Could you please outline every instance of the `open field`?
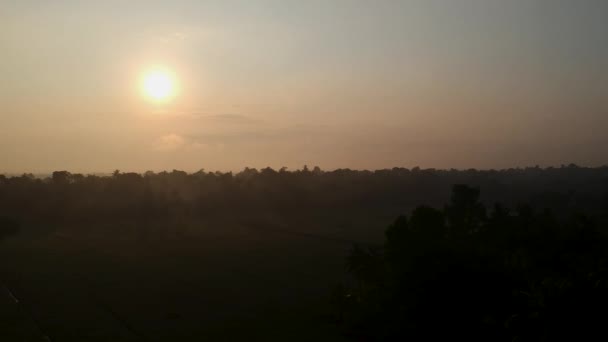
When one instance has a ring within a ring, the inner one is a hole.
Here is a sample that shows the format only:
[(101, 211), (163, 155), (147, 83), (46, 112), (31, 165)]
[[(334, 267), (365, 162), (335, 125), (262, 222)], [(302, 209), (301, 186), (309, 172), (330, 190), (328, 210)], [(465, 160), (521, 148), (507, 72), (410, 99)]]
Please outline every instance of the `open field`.
[(23, 235), (6, 240), (0, 250), (2, 279), (6, 287), (20, 302), (15, 304), (8, 293), (3, 293), (3, 334), (16, 340), (43, 341), (45, 335), (53, 341), (141, 341), (260, 340), (340, 340), (341, 336), (329, 319), (328, 295), (332, 286), (344, 280), (344, 257), (354, 242), (343, 236), (318, 235), (261, 223), (210, 224), (187, 228), (187, 232), (177, 235), (170, 232), (160, 237), (157, 231), (143, 239), (125, 226), (121, 227), (125, 233), (106, 235), (107, 227), (86, 228), (67, 227)]

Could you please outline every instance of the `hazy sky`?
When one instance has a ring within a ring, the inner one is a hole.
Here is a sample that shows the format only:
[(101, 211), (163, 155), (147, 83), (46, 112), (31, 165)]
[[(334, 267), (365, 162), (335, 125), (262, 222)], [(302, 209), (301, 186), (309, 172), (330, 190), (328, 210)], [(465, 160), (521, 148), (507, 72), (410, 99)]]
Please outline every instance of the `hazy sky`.
[[(608, 0), (525, 0), (271, 1), (54, 1), (0, 0), (0, 172), (45, 172), (64, 168), (76, 172), (106, 172), (116, 169), (137, 171), (175, 169), (239, 170), (246, 166), (298, 168), (305, 164), (324, 168), (449, 167), (494, 168), (533, 165), (558, 165), (572, 162), (584, 165), (608, 165)], [(157, 103), (141, 95), (141, 75), (156, 65), (173, 71), (180, 94), (167, 103)]]

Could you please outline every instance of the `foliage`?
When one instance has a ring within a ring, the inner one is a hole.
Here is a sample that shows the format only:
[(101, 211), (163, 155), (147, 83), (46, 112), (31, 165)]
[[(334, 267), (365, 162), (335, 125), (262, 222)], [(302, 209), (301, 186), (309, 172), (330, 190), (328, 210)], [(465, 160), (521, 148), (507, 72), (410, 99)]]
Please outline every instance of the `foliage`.
[(473, 341), (546, 341), (605, 340), (608, 336), (603, 324), (608, 317), (605, 309), (608, 304), (608, 239), (594, 222), (585, 216), (577, 215), (569, 219), (559, 220), (549, 211), (536, 212), (528, 206), (520, 206), (512, 212), (497, 204), (487, 216), (484, 205), (479, 202), (479, 189), (456, 184), (450, 203), (442, 210), (420, 205), (409, 217), (401, 216), (387, 229), (385, 245), (381, 251), (354, 247), (347, 261), (348, 269), (356, 281), (352, 287), (333, 294), (342, 298), (334, 300), (340, 322), (349, 334), (365, 340), (381, 341), (392, 340), (432, 341), (446, 338)]
[[(172, 217), (207, 217), (211, 215), (244, 217), (261, 213), (294, 217), (310, 213), (331, 218), (348, 217), (356, 220), (371, 217), (394, 217), (404, 210), (410, 210), (420, 203), (436, 207), (450, 200), (450, 185), (455, 184), (468, 184), (484, 189), (482, 203), (499, 201), (512, 206), (524, 201), (534, 208), (552, 208), (558, 213), (580, 210), (594, 214), (604, 212), (608, 204), (608, 167), (586, 168), (571, 165), (558, 168), (535, 168), (496, 170), (449, 170), (397, 168), (373, 171), (360, 171), (345, 169), (324, 171), (317, 167), (291, 171), (266, 168), (260, 170), (249, 168), (237, 173), (208, 172), (203, 170), (190, 174), (178, 170), (156, 173), (150, 171), (143, 174), (121, 172), (117, 170), (108, 176), (74, 174), (67, 171), (57, 171), (46, 178), (37, 178), (29, 174), (13, 177), (0, 176), (0, 215), (43, 222), (72, 221), (115, 222), (119, 220), (165, 220)], [(470, 207), (468, 212), (462, 210), (476, 193), (462, 193), (454, 201), (454, 209), (444, 213), (453, 223), (454, 234), (459, 234), (479, 216), (483, 218), (482, 207)]]
[(7, 237), (17, 234), (19, 232), (20, 226), (18, 222), (8, 217), (0, 216), (0, 240)]

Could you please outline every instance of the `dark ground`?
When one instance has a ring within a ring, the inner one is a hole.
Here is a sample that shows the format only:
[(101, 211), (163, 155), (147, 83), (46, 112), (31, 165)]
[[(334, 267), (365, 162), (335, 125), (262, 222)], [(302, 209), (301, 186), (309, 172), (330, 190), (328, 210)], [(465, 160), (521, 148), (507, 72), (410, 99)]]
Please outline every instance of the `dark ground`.
[[(5, 287), (0, 298), (0, 318), (3, 341), (44, 341), (45, 335), (53, 341), (169, 341), (242, 340), (339, 341), (343, 338), (331, 320), (328, 296), (330, 288), (344, 279), (344, 257), (352, 246), (352, 240), (337, 228), (301, 229), (304, 223), (292, 224), (288, 230), (279, 224), (266, 222), (230, 223), (204, 223), (189, 224), (178, 234), (157, 229), (145, 237), (131, 233), (138, 231), (127, 224), (114, 228), (102, 227), (63, 227), (50, 230), (33, 229), (36, 233), (24, 234), (2, 241), (0, 275)], [(109, 229), (122, 230), (122, 234), (107, 234)], [(382, 224), (373, 234), (381, 238)], [(314, 230), (323, 230), (326, 234), (315, 234)]]
[[(200, 171), (191, 175), (181, 171), (139, 174), (116, 172), (107, 177), (87, 176), (61, 171), (54, 172), (50, 178), (39, 179), (27, 174), (17, 177), (0, 177), (0, 217), (8, 218), (0, 230), (0, 341), (44, 341), (45, 335), (52, 341), (228, 341), (253, 340), (274, 341), (339, 341), (345, 339), (332, 321), (331, 292), (339, 282), (349, 282), (345, 268), (346, 258), (354, 243), (376, 245), (383, 243), (385, 230), (399, 215), (406, 214), (419, 205), (441, 208), (450, 201), (453, 184), (466, 184), (481, 189), (481, 200), (490, 210), (496, 201), (514, 209), (523, 202), (539, 212), (549, 207), (560, 220), (569, 213), (584, 213), (605, 223), (608, 218), (608, 167), (584, 168), (572, 164), (558, 168), (534, 168), (480, 171), (476, 170), (394, 169), (373, 171), (304, 169), (295, 171), (246, 169), (236, 174)], [(19, 234), (9, 237), (15, 230), (11, 222), (20, 225)]]

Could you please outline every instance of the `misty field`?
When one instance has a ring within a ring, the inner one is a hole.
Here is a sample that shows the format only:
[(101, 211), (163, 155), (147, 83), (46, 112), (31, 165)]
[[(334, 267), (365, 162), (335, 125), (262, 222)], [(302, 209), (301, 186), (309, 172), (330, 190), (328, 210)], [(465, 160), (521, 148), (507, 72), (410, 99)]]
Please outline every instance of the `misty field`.
[(17, 339), (27, 335), (31, 341), (41, 340), (44, 333), (54, 341), (161, 341), (240, 340), (340, 340), (341, 336), (331, 321), (328, 295), (331, 287), (344, 280), (344, 258), (352, 245), (346, 236), (327, 234), (302, 233), (304, 227), (293, 226), (288, 230), (269, 223), (193, 223), (180, 234), (164, 227), (149, 228), (146, 238), (134, 233), (129, 224), (117, 227), (63, 227), (52, 229), (31, 228), (34, 232), (6, 240), (0, 249), (1, 277), (6, 287), (21, 301), (17, 305), (3, 288), (1, 309), (3, 337)]

